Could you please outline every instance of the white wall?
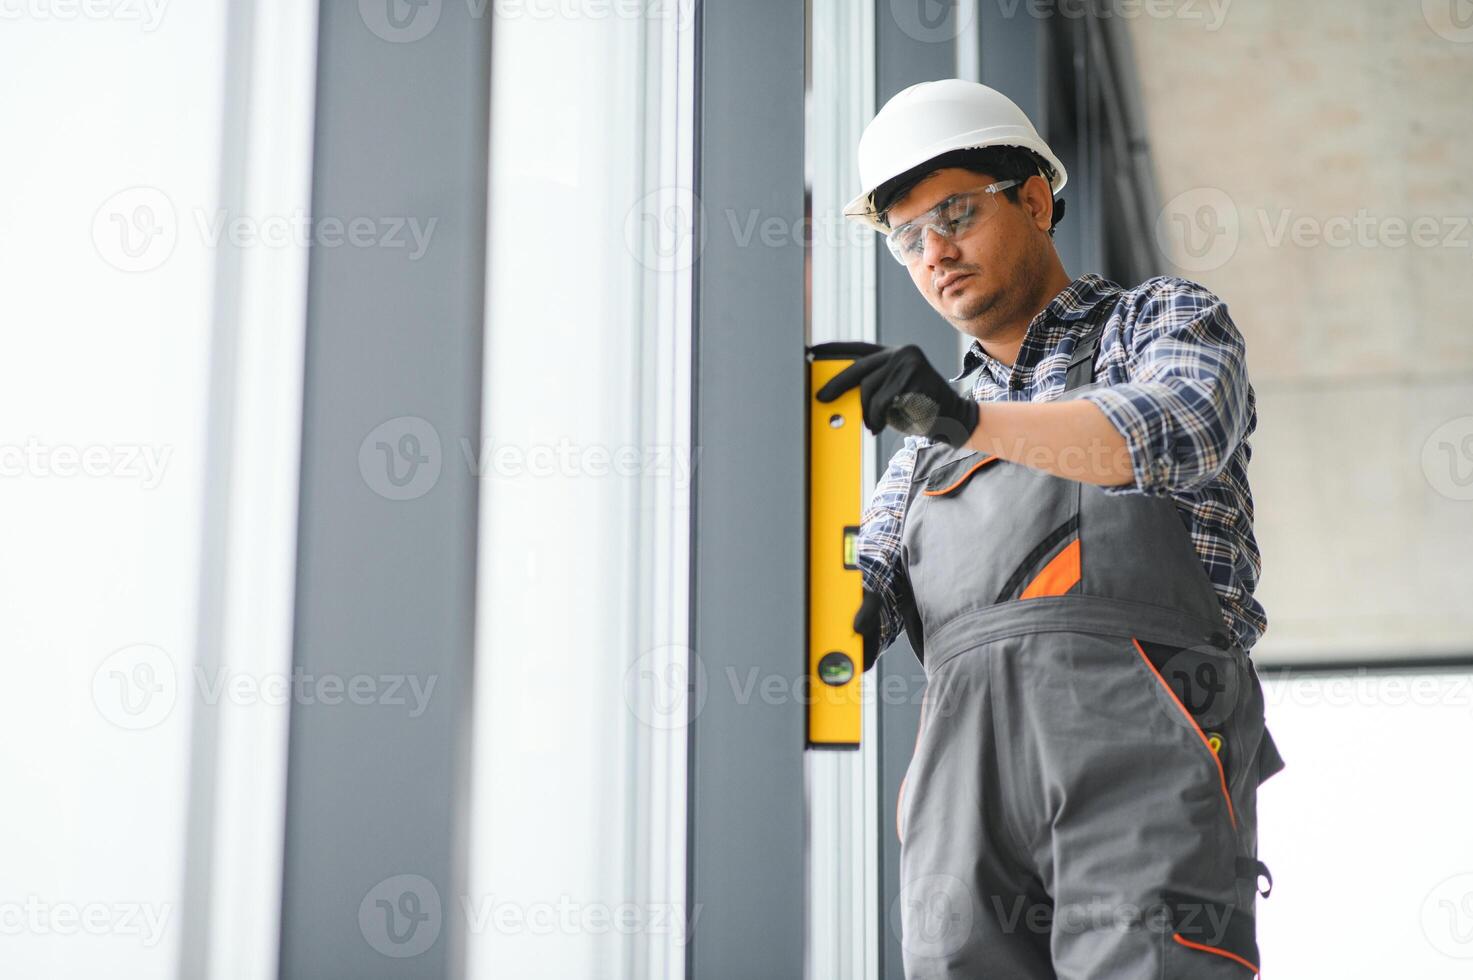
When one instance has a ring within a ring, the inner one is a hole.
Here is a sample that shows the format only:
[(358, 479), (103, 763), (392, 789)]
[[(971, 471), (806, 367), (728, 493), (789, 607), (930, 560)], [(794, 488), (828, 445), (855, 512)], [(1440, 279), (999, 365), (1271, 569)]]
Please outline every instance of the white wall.
[[(1468, 94), (1473, 85), (1473, 34), (1450, 19), (1458, 0), (1426, 3), (1239, 0), (1232, 3), (1136, 5), (1180, 14), (1130, 20), (1163, 202), (1162, 226), (1185, 274), (1221, 294), (1246, 338), (1260, 421), (1250, 471), (1264, 563), (1260, 594), (1271, 624), (1256, 652), (1261, 659), (1473, 652), (1473, 448), (1473, 166)], [(1183, 254), (1183, 221), (1196, 254)]]

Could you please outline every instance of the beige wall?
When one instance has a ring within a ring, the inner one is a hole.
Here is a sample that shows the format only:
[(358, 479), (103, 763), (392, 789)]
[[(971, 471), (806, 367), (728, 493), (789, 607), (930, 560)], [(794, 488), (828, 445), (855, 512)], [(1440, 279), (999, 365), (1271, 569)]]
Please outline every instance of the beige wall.
[(1136, 16), (1130, 20), (1163, 206), (1157, 234), (1183, 276), (1202, 282), (1226, 300), (1246, 339), (1260, 413), (1251, 468), (1264, 570), (1259, 594), (1271, 619), (1259, 658), (1473, 652), (1473, 25), (1464, 30), (1448, 14), (1456, 0), (1231, 0), (1219, 22), (1189, 14), (1207, 4), (1143, 4), (1143, 11), (1176, 9), (1177, 16)]

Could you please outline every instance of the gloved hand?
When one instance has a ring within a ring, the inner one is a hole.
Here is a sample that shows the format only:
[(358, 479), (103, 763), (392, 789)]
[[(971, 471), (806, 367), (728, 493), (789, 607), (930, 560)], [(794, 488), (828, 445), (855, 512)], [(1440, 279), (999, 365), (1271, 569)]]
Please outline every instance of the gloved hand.
[(820, 402), (829, 402), (851, 388), (859, 386), (864, 425), (877, 435), (887, 424), (903, 434), (924, 436), (947, 443), (954, 447), (965, 443), (978, 423), (978, 407), (976, 402), (958, 393), (928, 362), (919, 348), (913, 344), (897, 348), (865, 343), (818, 344), (814, 349), (819, 354), (832, 345), (838, 354), (859, 355), (857, 360), (823, 385), (815, 395)]
[(864, 590), (861, 605), (855, 616), (853, 623), (853, 629), (863, 637), (863, 672), (869, 671), (877, 659), (881, 627), (882, 600), (879, 594)]

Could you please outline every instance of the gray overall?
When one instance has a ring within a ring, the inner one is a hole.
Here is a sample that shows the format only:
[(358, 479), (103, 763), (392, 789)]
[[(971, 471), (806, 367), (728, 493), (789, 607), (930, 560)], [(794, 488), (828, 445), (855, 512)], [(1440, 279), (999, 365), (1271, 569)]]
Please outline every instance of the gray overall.
[[(900, 614), (929, 680), (916, 745), (899, 801), (901, 891), (897, 905), (906, 978), (1059, 978), (1246, 980), (1258, 971), (1253, 907), (1264, 868), (1256, 856), (1256, 787), (1284, 765), (1264, 726), (1263, 695), (1253, 664), (1225, 629), (1218, 600), (1171, 497), (1113, 494), (988, 455), (936, 443), (918, 453), (901, 544), (911, 600)], [(1070, 364), (1065, 399), (1092, 385), (1099, 331), (1114, 304), (1109, 298), (1094, 310)]]

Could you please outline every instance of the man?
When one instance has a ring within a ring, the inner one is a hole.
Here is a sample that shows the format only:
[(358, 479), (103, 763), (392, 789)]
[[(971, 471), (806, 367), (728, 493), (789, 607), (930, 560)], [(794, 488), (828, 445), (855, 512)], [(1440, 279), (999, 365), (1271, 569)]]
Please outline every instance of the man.
[(863, 191), (845, 213), (879, 230), (932, 308), (971, 340), (959, 379), (972, 373), (968, 398), (954, 390), (915, 347), (846, 346), (858, 359), (817, 392), (824, 402), (857, 385), (867, 428), (893, 427), (907, 435), (866, 508), (858, 546), (865, 596), (854, 626), (864, 637), (866, 670), (904, 628), (928, 673), (918, 742), (900, 798), (902, 940), (909, 978), (1247, 978), (1258, 971), (1253, 904), (1267, 869), (1256, 858), (1256, 787), (1283, 765), (1264, 726), (1262, 693), (1248, 652), (1267, 624), (1254, 593), (1260, 566), (1247, 473), (1256, 410), (1241, 338), (1223, 302), (1197, 283), (1163, 276), (1126, 290), (1092, 274), (1070, 281), (1052, 244), (1066, 171), (1015, 104), (992, 89), (958, 79), (918, 84), (896, 95), (868, 126), (858, 146)]

